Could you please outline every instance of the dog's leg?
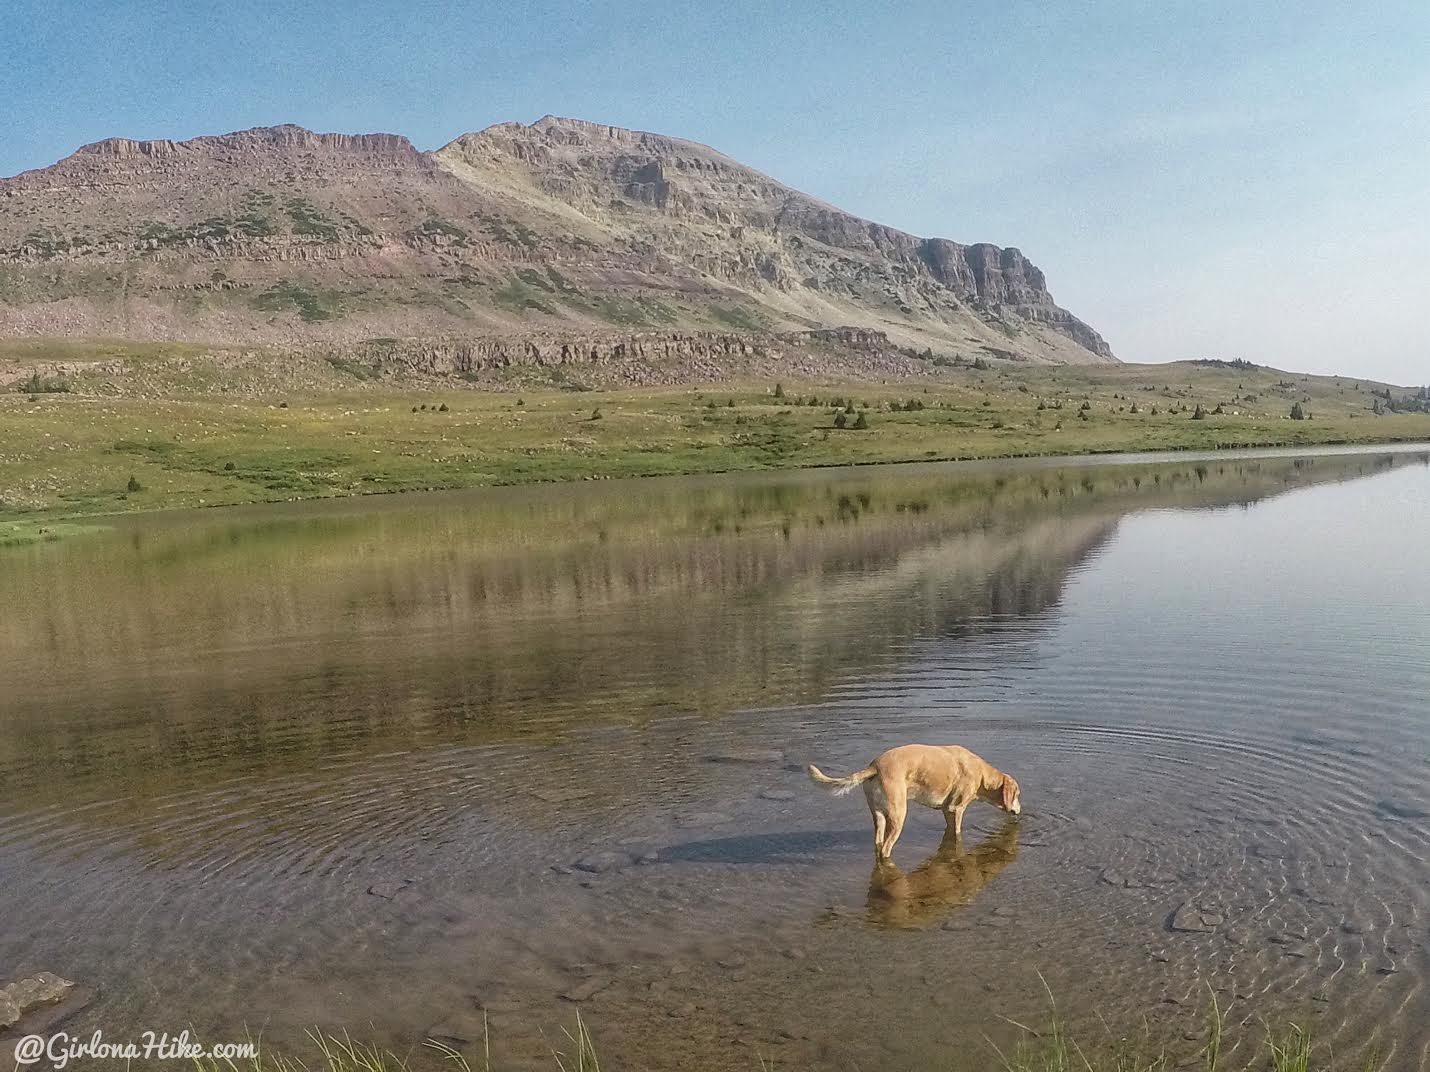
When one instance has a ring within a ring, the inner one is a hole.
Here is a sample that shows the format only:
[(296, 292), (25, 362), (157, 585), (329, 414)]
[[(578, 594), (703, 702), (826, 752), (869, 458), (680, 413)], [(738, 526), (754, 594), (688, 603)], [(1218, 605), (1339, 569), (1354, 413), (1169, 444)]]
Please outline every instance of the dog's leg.
[(885, 860), (882, 850), (884, 840), (886, 836), (887, 822), (885, 810), (887, 803), (875, 779), (864, 783), (864, 792), (874, 825), (874, 847), (876, 860), (881, 862)]
[(907, 805), (907, 793), (906, 786), (900, 783), (882, 785), (884, 794), (888, 801), (888, 824), (881, 854), (885, 859), (891, 859), (892, 850), (901, 834), (906, 815)]
[(947, 827), (955, 839), (961, 839), (962, 835), (961, 830), (964, 813), (968, 806), (966, 802), (954, 805), (944, 810)]

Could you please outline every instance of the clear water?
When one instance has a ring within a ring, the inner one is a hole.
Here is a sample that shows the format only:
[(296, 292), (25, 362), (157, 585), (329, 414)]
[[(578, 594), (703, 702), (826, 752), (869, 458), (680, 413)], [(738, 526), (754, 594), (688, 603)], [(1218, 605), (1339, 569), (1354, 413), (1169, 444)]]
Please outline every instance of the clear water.
[[(67, 1027), (124, 1039), (150, 1027), (297, 1044), (309, 1026), (346, 1029), (424, 1061), (421, 1039), (487, 1021), (502, 1068), (546, 1067), (579, 1008), (608, 1068), (897, 1067), (978, 1068), (1048, 1013), (1045, 982), (1074, 1024), (1141, 1027), (1191, 1053), (1209, 987), (1227, 1008), (1234, 1042), (1259, 1039), (1261, 1017), (1309, 1019), (1348, 1059), (1377, 1044), (1399, 1070), (1430, 1067), (1430, 710), (1430, 457), (1423, 450), (902, 467), (503, 490), (127, 519), (98, 536), (0, 552), (0, 980), (49, 969), (99, 990)], [(842, 773), (905, 741), (966, 744), (1021, 780), (1026, 814), (1016, 825), (975, 807), (967, 852), (939, 851), (942, 819), (918, 809), (896, 851), (898, 874), (875, 875), (863, 800), (818, 793), (799, 770), (809, 760)], [(597, 851), (654, 859), (594, 874), (570, 866)]]

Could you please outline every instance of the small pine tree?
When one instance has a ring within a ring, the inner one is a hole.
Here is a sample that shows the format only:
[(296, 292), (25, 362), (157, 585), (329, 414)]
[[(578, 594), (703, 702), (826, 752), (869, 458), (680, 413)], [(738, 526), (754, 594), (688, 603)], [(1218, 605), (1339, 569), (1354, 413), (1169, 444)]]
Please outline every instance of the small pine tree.
[(127, 492), (138, 492), (142, 490), (142, 486), (135, 476), (131, 475), (128, 480), (126, 487)]
[(773, 394), (773, 397), (781, 399), (785, 397), (784, 389), (781, 383), (776, 383)]
[(846, 427), (847, 419), (845, 412), (841, 410), (834, 416), (834, 427), (838, 429), (842, 429)]
[(853, 430), (864, 430), (869, 427), (865, 412), (861, 411), (857, 416), (853, 426)]
[(733, 397), (728, 399), (726, 404), (727, 408), (735, 408), (736, 404)]
[(438, 412), (448, 412), (449, 408), (446, 403), (442, 403), (438, 408)]
[(1196, 406), (1191, 419), (1196, 420), (1204, 420), (1206, 415), (1204, 409), (1199, 402)]
[(525, 407), (524, 398), (518, 398), (515, 403), (517, 407)]
[(1299, 421), (1306, 419), (1306, 414), (1300, 402), (1293, 403), (1290, 412), (1290, 419)]
[(591, 413), (590, 420), (594, 421), (602, 419), (602, 411), (598, 408), (594, 408)]

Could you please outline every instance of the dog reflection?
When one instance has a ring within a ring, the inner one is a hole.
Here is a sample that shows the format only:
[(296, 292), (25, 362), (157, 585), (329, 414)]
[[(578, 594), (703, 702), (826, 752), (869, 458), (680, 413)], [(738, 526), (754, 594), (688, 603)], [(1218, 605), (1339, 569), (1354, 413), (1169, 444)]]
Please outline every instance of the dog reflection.
[(1011, 821), (970, 850), (949, 830), (934, 854), (907, 874), (888, 861), (876, 864), (871, 878), (867, 902), (867, 914), (871, 922), (891, 927), (916, 928), (932, 924), (953, 909), (971, 904), (987, 884), (1017, 858), (1019, 823)]

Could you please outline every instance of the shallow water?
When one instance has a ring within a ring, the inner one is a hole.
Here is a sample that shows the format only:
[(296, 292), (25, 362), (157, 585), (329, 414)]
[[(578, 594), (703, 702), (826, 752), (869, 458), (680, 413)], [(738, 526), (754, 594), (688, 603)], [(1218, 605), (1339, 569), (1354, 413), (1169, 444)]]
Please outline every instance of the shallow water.
[[(1430, 845), (1430, 464), (1423, 450), (920, 466), (502, 490), (126, 519), (102, 535), (0, 553), (0, 981), (45, 968), (99, 988), (99, 997), (67, 1026), (126, 1039), (147, 1028), (294, 1043), (315, 1023), (409, 1050), (428, 1034), (471, 1035), (485, 1011), (502, 1068), (544, 1067), (579, 1008), (608, 1068), (868, 1067), (980, 1067), (1025, 1024), (1047, 1019), (1043, 979), (1074, 1022), (1141, 1026), (1188, 1049), (1210, 986), (1236, 1023), (1284, 1014), (1311, 1018), (1345, 1057), (1377, 1044), (1399, 1070), (1430, 1067)], [(802, 763), (844, 772), (903, 741), (962, 742), (1020, 778), (1027, 812), (1018, 824), (975, 807), (966, 852), (940, 850), (941, 818), (918, 808), (895, 854), (899, 872), (872, 874), (868, 815), (859, 796), (832, 799), (808, 785)], [(626, 865), (594, 873), (571, 866), (597, 852)]]

